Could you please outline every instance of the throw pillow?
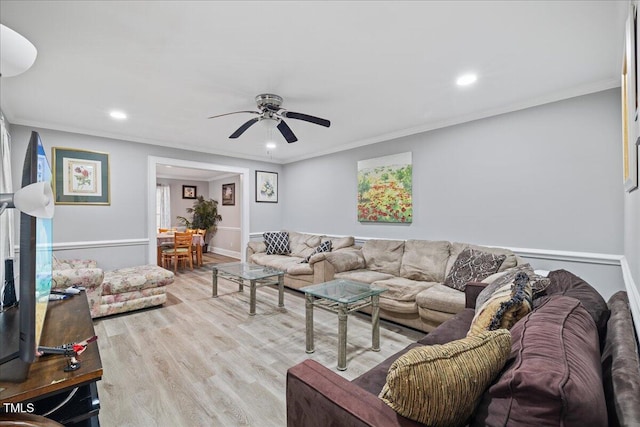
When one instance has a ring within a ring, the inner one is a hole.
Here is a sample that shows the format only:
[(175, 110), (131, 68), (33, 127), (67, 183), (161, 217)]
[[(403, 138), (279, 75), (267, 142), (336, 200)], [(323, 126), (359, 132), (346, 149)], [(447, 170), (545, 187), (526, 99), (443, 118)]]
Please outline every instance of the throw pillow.
[(280, 232), (265, 232), (263, 236), (266, 246), (266, 254), (269, 255), (277, 254), (280, 255), (286, 255), (290, 254), (289, 239), (289, 234), (285, 230)]
[(529, 313), (532, 309), (532, 292), (528, 276), (520, 271), (512, 283), (508, 283), (497, 289), (492, 295), (476, 312), (467, 336), (478, 334), (486, 330), (505, 329), (510, 329), (516, 322)]
[(505, 330), (496, 330), (440, 345), (424, 346), (413, 348), (398, 358), (389, 369), (386, 382), (379, 396), (384, 402), (401, 415), (430, 426), (443, 426), (462, 425), (471, 415), (484, 391), (503, 367), (511, 349), (511, 334)]
[(498, 273), (483, 280), (483, 282), (490, 284), (478, 295), (476, 302), (476, 309), (483, 305), (490, 296), (494, 293), (496, 289), (500, 288), (506, 284), (513, 283), (517, 274), (521, 272), (526, 273), (529, 278), (532, 290), (533, 298), (535, 299), (544, 294), (551, 281), (549, 278), (536, 274), (530, 264), (526, 263), (506, 270), (500, 273)]
[(510, 331), (513, 343), (510, 355), (503, 371), (493, 384), (487, 389), (470, 422), (471, 426), (521, 426), (525, 425), (548, 426), (607, 426), (607, 410), (603, 388), (598, 338), (593, 320), (578, 300), (563, 296), (553, 296), (515, 325)]
[(506, 257), (505, 255), (498, 255), (469, 248), (465, 248), (458, 256), (444, 282), (444, 285), (464, 292), (467, 282), (476, 281), (480, 281), (489, 276), (497, 272)]
[(330, 252), (331, 250), (331, 245), (332, 245), (331, 241), (325, 241), (317, 247), (315, 249), (312, 253), (301, 261), (301, 263), (309, 263), (310, 258), (314, 255), (318, 253), (325, 252)]

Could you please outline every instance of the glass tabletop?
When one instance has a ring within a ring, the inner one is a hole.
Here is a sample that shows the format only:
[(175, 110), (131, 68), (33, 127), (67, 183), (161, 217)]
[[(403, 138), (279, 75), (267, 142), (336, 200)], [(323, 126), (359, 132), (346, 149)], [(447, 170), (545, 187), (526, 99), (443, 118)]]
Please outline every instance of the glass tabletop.
[(331, 281), (301, 288), (305, 294), (310, 294), (316, 297), (327, 299), (342, 303), (352, 303), (384, 292), (388, 289), (374, 287), (361, 283), (343, 279), (337, 279)]
[(257, 280), (282, 274), (286, 272), (270, 267), (240, 262), (233, 262), (231, 263), (227, 263), (215, 264), (211, 266), (212, 269), (216, 269), (221, 272), (235, 276), (247, 280)]

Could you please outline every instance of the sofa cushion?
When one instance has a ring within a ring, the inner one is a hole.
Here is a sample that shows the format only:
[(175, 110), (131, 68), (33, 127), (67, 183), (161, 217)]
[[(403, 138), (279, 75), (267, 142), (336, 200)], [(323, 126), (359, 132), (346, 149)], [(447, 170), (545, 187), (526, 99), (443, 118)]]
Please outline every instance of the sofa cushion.
[(310, 258), (314, 255), (318, 253), (326, 252), (330, 252), (332, 248), (332, 242), (330, 241), (326, 241), (317, 246), (314, 250), (313, 248), (312, 252), (307, 255), (302, 262), (303, 263), (309, 263)]
[(610, 315), (610, 311), (603, 297), (589, 284), (581, 278), (566, 270), (556, 270), (549, 273), (550, 284), (546, 290), (546, 295), (562, 295), (572, 297), (578, 299), (593, 319), (597, 328), (602, 349), (606, 337), (607, 323)]
[(457, 257), (457, 258), (445, 279), (444, 284), (457, 290), (464, 291), (467, 282), (471, 282), (480, 281), (493, 274), (496, 273), (506, 258), (506, 255), (499, 255), (481, 251), (471, 248), (465, 248)]
[(158, 287), (162, 287), (173, 283), (175, 277), (173, 272), (152, 264), (133, 267), (123, 268), (111, 271), (105, 272), (102, 287), (102, 295), (112, 295), (120, 293), (139, 291), (149, 288)]
[(445, 274), (449, 273), (459, 254), (466, 248), (470, 248), (498, 255), (504, 255), (507, 257), (500, 266), (499, 271), (503, 271), (509, 268), (515, 267), (518, 263), (518, 259), (513, 251), (505, 248), (491, 247), (486, 247), (467, 243), (453, 242), (450, 248), (450, 257), (448, 261)]
[(534, 299), (542, 295), (551, 282), (550, 278), (535, 273), (535, 272), (529, 263), (525, 263), (494, 274), (482, 280), (483, 283), (487, 283), (491, 285), (495, 288), (500, 287), (504, 284), (513, 282), (513, 281), (518, 273), (523, 272), (528, 275), (532, 289)]
[(434, 311), (454, 314), (462, 311), (465, 307), (465, 295), (464, 293), (441, 284), (437, 284), (421, 292), (416, 297), (416, 301), (419, 307), (427, 308)]
[(251, 256), (250, 260), (254, 263), (261, 265), (270, 267), (287, 272), (290, 268), (294, 268), (300, 265), (302, 258), (285, 255), (269, 255), (265, 253), (256, 253)]
[(462, 425), (472, 413), (479, 399), (486, 388), (503, 367), (511, 349), (511, 336), (506, 329), (486, 332), (442, 345), (415, 347), (398, 358), (390, 367), (385, 384), (379, 396), (389, 406), (403, 416), (430, 426), (447, 426)]
[(511, 329), (512, 343), (511, 353), (504, 370), (496, 381), (485, 393), (471, 423), (475, 426), (494, 425), (532, 425), (531, 421), (535, 420), (535, 425), (574, 426), (607, 426), (607, 413), (602, 384), (598, 338), (593, 320), (577, 299), (561, 296), (555, 296), (548, 299), (539, 307), (526, 316)]
[(308, 256), (321, 242), (321, 236), (302, 233), (290, 231), (288, 232), (289, 236), (289, 240), (290, 254), (293, 256), (304, 258)]
[(388, 279), (376, 281), (372, 284), (378, 287), (387, 289), (387, 291), (380, 295), (389, 299), (393, 299), (399, 301), (415, 301), (418, 293), (437, 284), (434, 282), (427, 282), (411, 280), (401, 277), (393, 277)]
[(493, 330), (501, 328), (505, 329), (509, 329), (519, 320), (531, 311), (532, 307), (532, 292), (530, 282), (528, 276), (520, 271), (512, 283), (508, 283), (503, 285), (499, 288), (486, 300), (484, 304), (477, 309), (469, 331), (469, 335), (474, 335), (486, 330)]
[(272, 255), (276, 254), (281, 255), (286, 255), (290, 254), (289, 237), (289, 233), (285, 231), (279, 232), (267, 232), (263, 233), (263, 237), (266, 245), (266, 252), (268, 255)]
[(331, 241), (332, 245), (332, 250), (336, 251), (337, 250), (349, 247), (354, 246), (355, 240), (353, 236), (346, 236), (344, 237), (336, 237), (328, 238), (326, 237), (322, 238), (322, 241)]
[(393, 278), (394, 276), (390, 274), (373, 271), (366, 269), (360, 269), (356, 270), (351, 270), (334, 274), (335, 279), (347, 279), (370, 284), (376, 281)]
[(400, 276), (400, 267), (402, 259), (404, 247), (404, 241), (390, 240), (378, 240), (374, 239), (366, 241), (362, 248), (362, 253), (364, 257), (366, 269), (379, 272), (386, 273), (396, 276)]
[(400, 276), (410, 279), (429, 282), (437, 282), (441, 283), (444, 281), (446, 264), (449, 257), (449, 253), (450, 243), (446, 241), (408, 240), (405, 243), (400, 270)]

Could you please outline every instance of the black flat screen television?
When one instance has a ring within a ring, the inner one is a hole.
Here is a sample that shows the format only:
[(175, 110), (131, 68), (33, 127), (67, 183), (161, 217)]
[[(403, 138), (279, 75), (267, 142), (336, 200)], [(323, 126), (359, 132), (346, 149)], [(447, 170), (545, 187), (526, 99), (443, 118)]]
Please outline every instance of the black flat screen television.
[[(52, 219), (38, 218), (20, 212), (19, 289), (19, 298), (17, 307), (12, 307), (0, 313), (0, 381), (8, 381), (17, 382), (27, 379), (29, 366), (36, 358), (36, 353), (45, 320), (52, 280)], [(38, 132), (33, 131), (31, 135), (25, 157), (22, 178), (22, 187), (38, 182), (51, 182), (52, 176), (51, 169)]]

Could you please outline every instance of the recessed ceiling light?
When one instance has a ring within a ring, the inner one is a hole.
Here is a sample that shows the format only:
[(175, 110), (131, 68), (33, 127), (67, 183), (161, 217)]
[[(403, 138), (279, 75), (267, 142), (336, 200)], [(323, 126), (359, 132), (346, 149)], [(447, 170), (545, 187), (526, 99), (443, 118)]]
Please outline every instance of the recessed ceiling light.
[(269, 149), (275, 149), (277, 145), (276, 144), (275, 142), (267, 142), (266, 144), (266, 148)]
[(121, 111), (114, 110), (109, 113), (110, 117), (111, 117), (115, 119), (122, 120), (127, 119), (127, 114)]
[(460, 86), (466, 86), (474, 83), (477, 79), (477, 75), (475, 74), (469, 73), (471, 74), (465, 74), (461, 76), (456, 80), (456, 84)]

